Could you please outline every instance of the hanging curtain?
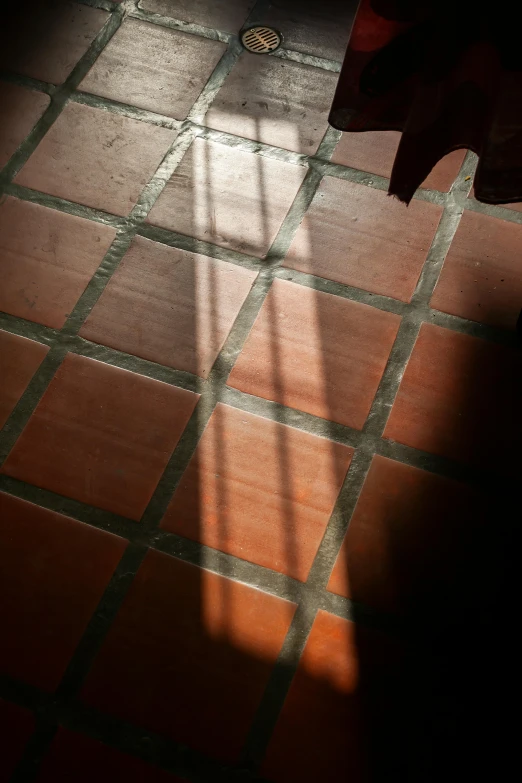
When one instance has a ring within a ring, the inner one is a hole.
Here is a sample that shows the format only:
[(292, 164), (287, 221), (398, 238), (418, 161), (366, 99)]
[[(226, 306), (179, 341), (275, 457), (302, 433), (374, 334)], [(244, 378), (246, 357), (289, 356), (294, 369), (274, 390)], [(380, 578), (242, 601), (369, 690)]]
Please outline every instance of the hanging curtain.
[(458, 148), (470, 148), (480, 157), (474, 183), (474, 196), (485, 203), (500, 204), (522, 201), (522, 3), (483, 3), (467, 0), (361, 0), (352, 31), (330, 117), (330, 123), (337, 129), (350, 132), (385, 130), (401, 131), (402, 135), (392, 171), (389, 193), (407, 203), (441, 157)]

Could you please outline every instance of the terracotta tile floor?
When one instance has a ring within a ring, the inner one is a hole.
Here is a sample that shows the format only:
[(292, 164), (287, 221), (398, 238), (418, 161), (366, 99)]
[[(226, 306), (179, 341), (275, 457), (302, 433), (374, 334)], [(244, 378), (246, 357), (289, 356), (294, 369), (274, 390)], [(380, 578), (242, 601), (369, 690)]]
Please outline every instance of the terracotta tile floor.
[[(327, 115), (355, 3), (234, 0), (51, 0), (17, 8), (8, 20), (2, 52), (0, 154), (0, 449), (0, 738), (0, 781), (12, 781), (311, 782), (381, 783), (447, 780), (469, 780), (469, 748), (489, 747), (504, 706), (495, 703), (492, 681), (513, 692), (505, 650), (515, 657), (510, 610), (513, 498), (520, 473), (521, 365), (514, 329), (522, 304), (522, 214), (517, 207), (485, 207), (472, 199), (474, 157), (457, 150), (436, 167), (408, 209), (385, 195), (398, 134), (341, 135), (327, 127)], [(236, 33), (246, 21), (273, 23), (284, 33), (284, 51), (270, 58), (241, 54)], [(494, 779), (503, 780), (501, 753), (492, 752)]]

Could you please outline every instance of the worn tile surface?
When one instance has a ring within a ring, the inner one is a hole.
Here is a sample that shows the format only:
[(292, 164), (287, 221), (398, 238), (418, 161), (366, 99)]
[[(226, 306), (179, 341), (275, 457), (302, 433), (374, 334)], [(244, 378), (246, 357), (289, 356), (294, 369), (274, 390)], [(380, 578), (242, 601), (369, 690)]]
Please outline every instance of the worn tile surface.
[(82, 692), (82, 698), (89, 704), (110, 712), (227, 760), (236, 759), (275, 662), (294, 612), (294, 606), (290, 603), (157, 552), (149, 552), (91, 670)]
[(4, 425), (49, 350), (47, 346), (29, 339), (0, 330), (0, 378), (2, 379), (0, 387), (0, 428)]
[(126, 542), (120, 538), (0, 492), (1, 579), (0, 620), (3, 628), (9, 629), (0, 650), (0, 667), (3, 673), (11, 675), (24, 682), (52, 692), (61, 680), (67, 665), (126, 547)]
[(305, 171), (298, 167), (265, 157), (256, 156), (222, 144), (196, 139), (149, 214), (148, 223), (218, 245), (261, 257), (265, 255), (273, 241), (305, 175)]
[(234, 33), (238, 31), (242, 26), (254, 4), (254, 0), (214, 0), (210, 3), (206, 0), (142, 0), (141, 6), (144, 10), (176, 19), (191, 24), (196, 24)]
[(162, 524), (163, 528), (229, 553), (305, 581), (351, 460), (352, 449), (220, 404), (216, 409), (172, 500)]
[(313, 202), (296, 235), (285, 261), (285, 266), (369, 291), (409, 301), (413, 293), (441, 215), (441, 207), (426, 202), (414, 201), (407, 207), (397, 200), (389, 198), (386, 193), (347, 181), (327, 177), (320, 185)]
[(216, 261), (204, 256), (161, 245), (138, 237), (133, 244), (80, 332), (83, 337), (159, 363), (207, 377), (256, 276), (255, 272)]
[(250, 394), (266, 398), (335, 422), (361, 429), (368, 414), (401, 320), (394, 314), (377, 311), (364, 305), (276, 279), (229, 378), (229, 384)]
[(121, 369), (77, 355), (68, 354), (4, 465), (4, 473), (78, 500), (138, 520), (151, 497), (170, 456), (197, 401), (197, 395)]
[(80, 104), (69, 104), (32, 155), (15, 180), (18, 184), (91, 207), (120, 215), (127, 215), (136, 203), (141, 192), (155, 171), (176, 136), (176, 132), (165, 128), (144, 124), (124, 116), (113, 114)]
[(222, 87), (205, 118), (205, 124), (216, 129), (301, 153), (314, 154), (327, 128), (327, 119), (337, 81), (336, 74), (276, 58), (261, 58), (257, 55), (245, 52)]
[(184, 119), (227, 47), (223, 43), (209, 40), (141, 21), (129, 19), (123, 23), (81, 84), (80, 89), (127, 104), (180, 119)]
[(0, 308), (7, 313), (54, 328), (61, 328), (98, 267), (117, 232), (112, 228), (8, 196), (0, 206), (0, 267), (2, 279), (0, 290)]

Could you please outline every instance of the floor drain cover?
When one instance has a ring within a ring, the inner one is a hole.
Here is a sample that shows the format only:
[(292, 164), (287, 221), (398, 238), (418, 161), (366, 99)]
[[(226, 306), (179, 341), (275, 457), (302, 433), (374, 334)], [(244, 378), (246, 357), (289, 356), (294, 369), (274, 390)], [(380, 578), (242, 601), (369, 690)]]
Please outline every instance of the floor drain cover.
[(241, 41), (243, 45), (248, 51), (259, 54), (266, 54), (274, 51), (282, 44), (282, 37), (279, 32), (272, 28), (264, 26), (256, 26), (245, 30), (241, 34)]

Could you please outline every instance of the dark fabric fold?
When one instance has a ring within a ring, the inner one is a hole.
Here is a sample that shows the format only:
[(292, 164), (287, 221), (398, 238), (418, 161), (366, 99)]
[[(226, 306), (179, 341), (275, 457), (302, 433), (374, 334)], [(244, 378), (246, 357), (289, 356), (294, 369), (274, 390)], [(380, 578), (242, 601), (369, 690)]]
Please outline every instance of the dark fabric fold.
[(522, 201), (522, 47), (519, 41), (522, 18), (522, 3), (507, 7), (481, 9), (478, 3), (463, 0), (361, 0), (352, 31), (330, 116), (330, 124), (343, 131), (397, 130), (402, 134), (391, 176), (389, 192), (407, 203), (441, 157), (456, 149), (468, 148), (480, 156), (474, 185), (475, 198), (487, 203), (498, 204)]

